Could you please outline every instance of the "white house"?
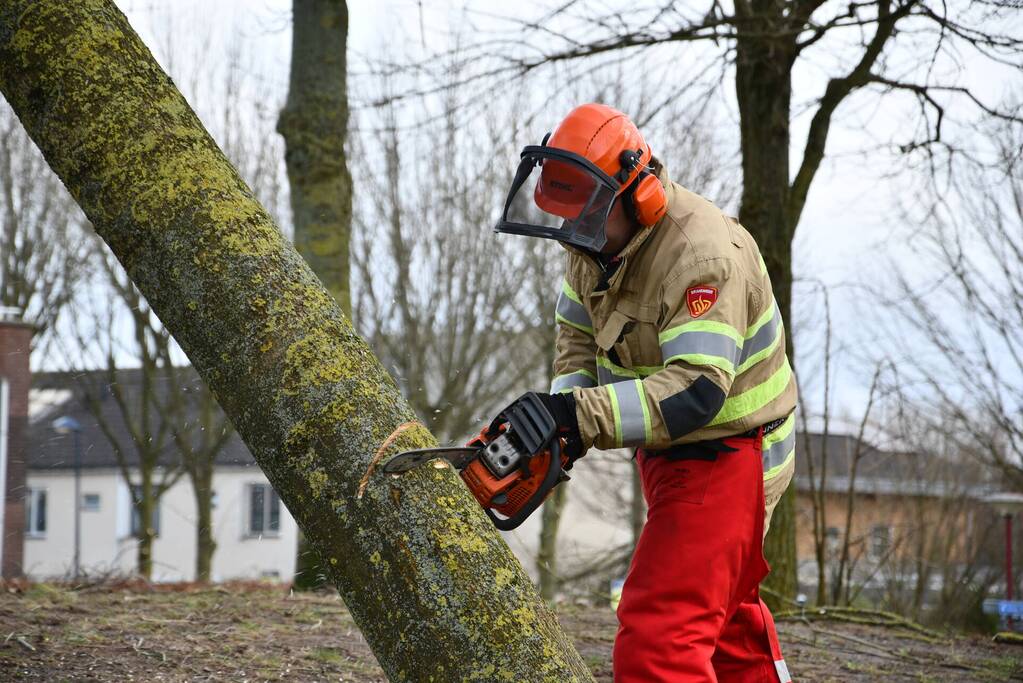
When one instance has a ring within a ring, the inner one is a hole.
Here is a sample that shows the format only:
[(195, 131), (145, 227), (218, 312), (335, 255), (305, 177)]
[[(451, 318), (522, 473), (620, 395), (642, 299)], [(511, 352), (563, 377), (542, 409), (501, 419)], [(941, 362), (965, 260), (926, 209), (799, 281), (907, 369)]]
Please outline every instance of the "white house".
[[(24, 574), (35, 579), (67, 577), (73, 573), (75, 548), (75, 447), (73, 434), (59, 433), (52, 424), (59, 417), (72, 417), (80, 426), (80, 570), (87, 575), (128, 574), (136, 567), (137, 542), (134, 536), (139, 521), (131, 499), (131, 484), (137, 484), (136, 470), (131, 470), (133, 481), (126, 482), (109, 442), (92, 415), (79, 404), (69, 387), (74, 378), (60, 373), (35, 375), (30, 396), (25, 503)], [(216, 544), (211, 573), (214, 581), (241, 578), (266, 578), (290, 580), (294, 574), (298, 527), (239, 438), (234, 435), (216, 458), (213, 480), (214, 498), (213, 525)], [(161, 496), (152, 521), (157, 533), (153, 549), (153, 581), (194, 581), (197, 549), (195, 499), (188, 476), (181, 476)], [(110, 425), (121, 425), (115, 404), (110, 400)], [(119, 381), (130, 382), (138, 374), (126, 370)], [(154, 480), (161, 480), (162, 469)]]
[[(216, 548), (212, 565), (212, 580), (259, 577), (288, 580), (293, 576), (297, 541), (296, 525), (258, 468), (245, 466), (222, 466), (214, 473), (215, 507), (213, 513)], [(131, 502), (129, 487), (116, 466), (97, 466), (86, 469), (81, 476), (81, 534), (80, 565), (85, 575), (130, 574), (136, 566), (137, 541), (132, 534), (139, 523)], [(67, 469), (35, 469), (30, 465), (27, 478), (26, 521), (23, 568), (27, 576), (37, 579), (66, 577), (72, 575), (74, 551), (74, 473)], [(181, 478), (161, 496), (154, 516), (153, 581), (183, 581), (195, 579), (196, 551), (196, 501), (187, 478)]]

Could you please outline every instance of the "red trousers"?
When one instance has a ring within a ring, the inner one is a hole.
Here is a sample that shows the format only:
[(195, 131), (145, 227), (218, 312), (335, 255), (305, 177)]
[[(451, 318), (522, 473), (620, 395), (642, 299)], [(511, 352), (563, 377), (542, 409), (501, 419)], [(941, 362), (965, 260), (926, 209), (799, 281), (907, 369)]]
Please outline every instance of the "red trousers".
[(772, 615), (759, 597), (758, 585), (770, 570), (763, 556), (764, 501), (761, 442), (759, 438), (730, 438), (724, 442), (736, 451), (718, 453), (716, 459), (692, 459), (671, 461), (662, 456), (637, 455), (649, 512), (623, 588), (618, 614), (620, 624), (613, 651), (614, 682), (619, 683), (787, 683), (790, 679), (779, 648)]

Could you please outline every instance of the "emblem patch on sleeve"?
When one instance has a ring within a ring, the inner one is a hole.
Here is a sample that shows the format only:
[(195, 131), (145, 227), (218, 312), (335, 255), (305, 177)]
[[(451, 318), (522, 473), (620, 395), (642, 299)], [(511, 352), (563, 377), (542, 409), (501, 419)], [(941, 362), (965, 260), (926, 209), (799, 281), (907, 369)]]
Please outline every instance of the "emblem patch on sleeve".
[(686, 300), (689, 311), (693, 318), (698, 318), (711, 309), (717, 299), (718, 293), (717, 288), (704, 285), (697, 285), (686, 290)]

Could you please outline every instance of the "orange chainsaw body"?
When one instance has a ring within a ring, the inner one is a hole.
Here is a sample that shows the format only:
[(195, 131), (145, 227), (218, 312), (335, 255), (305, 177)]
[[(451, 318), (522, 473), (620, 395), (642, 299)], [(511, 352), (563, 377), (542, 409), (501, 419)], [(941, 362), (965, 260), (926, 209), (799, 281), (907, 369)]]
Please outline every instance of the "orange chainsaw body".
[[(524, 474), (523, 470), (518, 469), (500, 479), (494, 475), (481, 459), (475, 459), (459, 472), (461, 477), (481, 506), (495, 510), (505, 517), (514, 517), (541, 487), (550, 464), (550, 451), (544, 451), (530, 461), (529, 474)], [(503, 493), (505, 502), (495, 502)], [(567, 464), (567, 457), (562, 457), (562, 465)]]

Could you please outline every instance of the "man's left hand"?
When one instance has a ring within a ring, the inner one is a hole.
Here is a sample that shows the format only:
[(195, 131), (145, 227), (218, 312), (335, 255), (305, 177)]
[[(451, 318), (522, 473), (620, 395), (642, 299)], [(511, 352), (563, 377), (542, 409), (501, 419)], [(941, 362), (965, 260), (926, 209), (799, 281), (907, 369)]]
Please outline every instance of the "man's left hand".
[(536, 393), (538, 397), (552, 416), (557, 426), (557, 433), (565, 442), (565, 454), (570, 458), (564, 469), (571, 469), (575, 461), (584, 455), (583, 447), (577, 419), (575, 401), (572, 395), (567, 393), (550, 394), (544, 393)]

